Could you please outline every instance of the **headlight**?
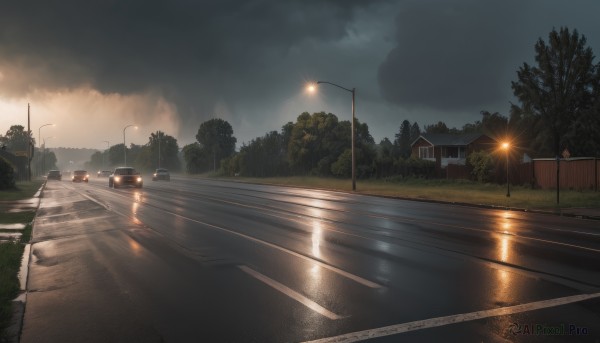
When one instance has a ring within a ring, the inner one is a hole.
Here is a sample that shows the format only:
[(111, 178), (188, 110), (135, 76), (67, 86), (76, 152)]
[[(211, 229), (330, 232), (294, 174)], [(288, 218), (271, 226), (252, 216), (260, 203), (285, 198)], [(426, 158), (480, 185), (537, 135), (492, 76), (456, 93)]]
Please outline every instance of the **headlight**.
[(86, 178), (89, 178), (89, 174), (88, 175), (87, 173)]
[(142, 182), (142, 178), (140, 177), (138, 177), (137, 180), (137, 182)]
[(155, 173), (152, 175), (155, 177), (158, 175)]
[(120, 177), (116, 176), (115, 178), (114, 176), (114, 182), (120, 182)]

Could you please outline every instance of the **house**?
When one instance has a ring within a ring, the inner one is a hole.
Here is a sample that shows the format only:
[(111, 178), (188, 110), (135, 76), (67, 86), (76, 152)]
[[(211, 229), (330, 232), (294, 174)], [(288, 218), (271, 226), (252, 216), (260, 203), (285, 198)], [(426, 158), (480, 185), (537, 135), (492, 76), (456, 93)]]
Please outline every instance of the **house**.
[(467, 156), (473, 152), (492, 149), (498, 144), (495, 140), (484, 134), (479, 133), (465, 134), (460, 135), (452, 134), (433, 134), (423, 133), (411, 145), (412, 151), (411, 156), (436, 162), (436, 169), (444, 169), (450, 164), (465, 165)]

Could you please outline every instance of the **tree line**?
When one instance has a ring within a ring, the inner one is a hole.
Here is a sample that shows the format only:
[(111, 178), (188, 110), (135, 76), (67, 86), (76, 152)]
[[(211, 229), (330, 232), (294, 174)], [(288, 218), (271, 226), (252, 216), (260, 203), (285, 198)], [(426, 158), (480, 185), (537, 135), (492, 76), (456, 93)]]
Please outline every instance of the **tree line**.
[[(511, 105), (508, 116), (495, 112), (481, 111), (481, 119), (458, 128), (450, 128), (442, 121), (422, 127), (424, 133), (445, 133), (450, 134), (483, 133), (499, 141), (508, 139), (518, 154), (526, 153), (532, 157), (559, 157), (564, 149), (568, 149), (572, 157), (578, 156), (595, 157), (600, 156), (600, 95), (600, 63), (594, 63), (594, 55), (584, 36), (567, 28), (551, 31), (546, 42), (540, 38), (535, 45), (535, 65), (523, 64), (517, 71), (517, 79), (510, 84), (518, 103)], [(151, 135), (147, 144), (141, 146), (132, 144), (128, 147), (118, 144), (103, 152), (98, 152), (91, 156), (88, 169), (100, 169), (104, 166), (122, 164), (125, 149), (129, 160), (140, 170), (153, 169), (159, 165), (174, 170), (181, 170), (180, 158), (184, 163), (184, 170), (189, 173), (217, 172), (224, 175), (265, 176), (309, 175), (349, 177), (351, 173), (351, 121), (341, 121), (332, 113), (319, 112), (311, 114), (304, 112), (298, 116), (295, 122), (288, 122), (278, 131), (267, 132), (264, 136), (255, 138), (235, 151), (236, 142), (231, 125), (222, 119), (212, 119), (201, 124), (194, 143), (184, 146), (180, 154), (176, 139), (159, 131)], [(375, 144), (367, 124), (355, 119), (356, 172), (359, 178), (405, 176), (431, 177), (435, 168), (432, 162), (419, 160), (411, 156), (411, 145), (422, 132), (418, 123), (405, 120), (401, 122), (393, 140), (386, 138)], [(14, 125), (5, 136), (0, 135), (0, 143), (12, 149), (20, 149), (34, 138)], [(489, 161), (484, 155), (470, 160)]]

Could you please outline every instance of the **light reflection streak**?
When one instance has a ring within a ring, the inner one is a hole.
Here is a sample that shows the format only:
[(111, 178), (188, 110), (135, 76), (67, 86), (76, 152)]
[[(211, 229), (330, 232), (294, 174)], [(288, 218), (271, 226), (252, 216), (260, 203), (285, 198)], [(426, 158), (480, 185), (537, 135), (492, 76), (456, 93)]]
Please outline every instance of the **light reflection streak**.
[(142, 201), (142, 197), (141, 192), (136, 191), (134, 194), (134, 201), (132, 204), (132, 217), (134, 224), (141, 224), (141, 221), (137, 218), (137, 214), (140, 204)]
[(312, 255), (318, 258), (321, 258), (321, 252), (320, 248), (323, 231), (321, 226), (321, 222), (318, 220), (314, 220), (313, 222), (312, 235)]
[[(511, 222), (512, 216), (510, 211), (504, 211), (497, 222), (499, 229), (494, 235), (497, 241), (496, 254), (496, 259), (504, 263), (514, 263), (513, 241), (515, 237), (513, 234), (514, 229)], [(495, 270), (496, 278), (496, 288), (494, 291), (494, 297), (495, 303), (505, 306), (514, 302), (514, 295), (512, 291), (513, 285), (513, 274), (508, 270), (501, 267)]]

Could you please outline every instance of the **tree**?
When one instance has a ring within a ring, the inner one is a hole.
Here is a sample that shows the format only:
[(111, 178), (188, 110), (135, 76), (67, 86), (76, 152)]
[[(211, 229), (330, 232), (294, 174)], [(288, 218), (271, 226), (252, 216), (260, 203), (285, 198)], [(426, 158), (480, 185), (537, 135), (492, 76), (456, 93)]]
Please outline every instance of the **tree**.
[(343, 151), (345, 148), (350, 146), (351, 135), (350, 122), (346, 124), (340, 124), (337, 117), (334, 114), (322, 112), (310, 114), (305, 112), (298, 116), (297, 120), (292, 129), (287, 151), (289, 163), (292, 169), (297, 173), (303, 173), (312, 172), (316, 174), (329, 175), (331, 165)]
[(233, 130), (231, 126), (228, 122), (218, 118), (215, 118), (207, 121), (201, 124), (196, 136), (197, 141), (201, 144), (202, 148), (207, 150), (213, 156), (213, 170), (216, 171), (217, 161), (230, 156), (235, 152), (235, 145), (237, 140), (233, 135)]
[(411, 153), (411, 125), (408, 120), (404, 120), (401, 124), (399, 132), (394, 136), (396, 137), (395, 144), (398, 148), (398, 152), (400, 157), (404, 158), (408, 158)]
[(149, 169), (153, 169), (160, 167), (177, 171), (180, 170), (180, 164), (178, 156), (179, 148), (177, 143), (177, 139), (169, 135), (165, 135), (163, 131), (158, 131), (155, 133), (151, 133), (148, 144), (149, 149), (147, 157), (149, 160), (144, 162), (149, 166)]
[(426, 125), (425, 124), (424, 129), (426, 133), (434, 134), (441, 133), (450, 133), (450, 129), (448, 128), (444, 122), (440, 121), (438, 123), (430, 125)]
[(24, 127), (21, 125), (14, 125), (9, 128), (4, 137), (0, 136), (1, 143), (6, 146), (6, 150), (14, 152), (19, 151), (27, 151), (28, 147), (35, 144), (35, 140), (31, 137), (30, 133), (26, 132)]
[(208, 170), (209, 162), (209, 157), (207, 154), (207, 150), (202, 148), (199, 143), (196, 142), (191, 144), (184, 146), (182, 150), (185, 163), (186, 163), (185, 168), (186, 171), (191, 174), (204, 172)]
[[(589, 114), (594, 105), (594, 91), (598, 85), (598, 64), (594, 65), (593, 60), (594, 56), (590, 47), (586, 47), (586, 38), (575, 29), (571, 34), (567, 28), (561, 28), (558, 32), (554, 29), (550, 32), (547, 43), (540, 38), (535, 46), (537, 65), (532, 67), (526, 63), (517, 71), (518, 80), (511, 83), (514, 94), (519, 100), (521, 104), (519, 110), (525, 117), (531, 116), (539, 120), (542, 125), (537, 125), (537, 120), (531, 122), (542, 130), (541, 134), (549, 139), (544, 145), (542, 152), (560, 156), (561, 150), (569, 145), (578, 145), (585, 139), (577, 133), (577, 126), (590, 118), (593, 124), (598, 122), (598, 114)], [(598, 144), (597, 134), (589, 138)]]
[(0, 157), (0, 190), (14, 189), (16, 185), (15, 180), (15, 175), (13, 166), (5, 159), (2, 157)]
[(419, 126), (417, 122), (414, 122), (411, 127), (410, 132), (410, 141), (411, 145), (415, 140), (417, 140), (421, 134), (421, 131)]

